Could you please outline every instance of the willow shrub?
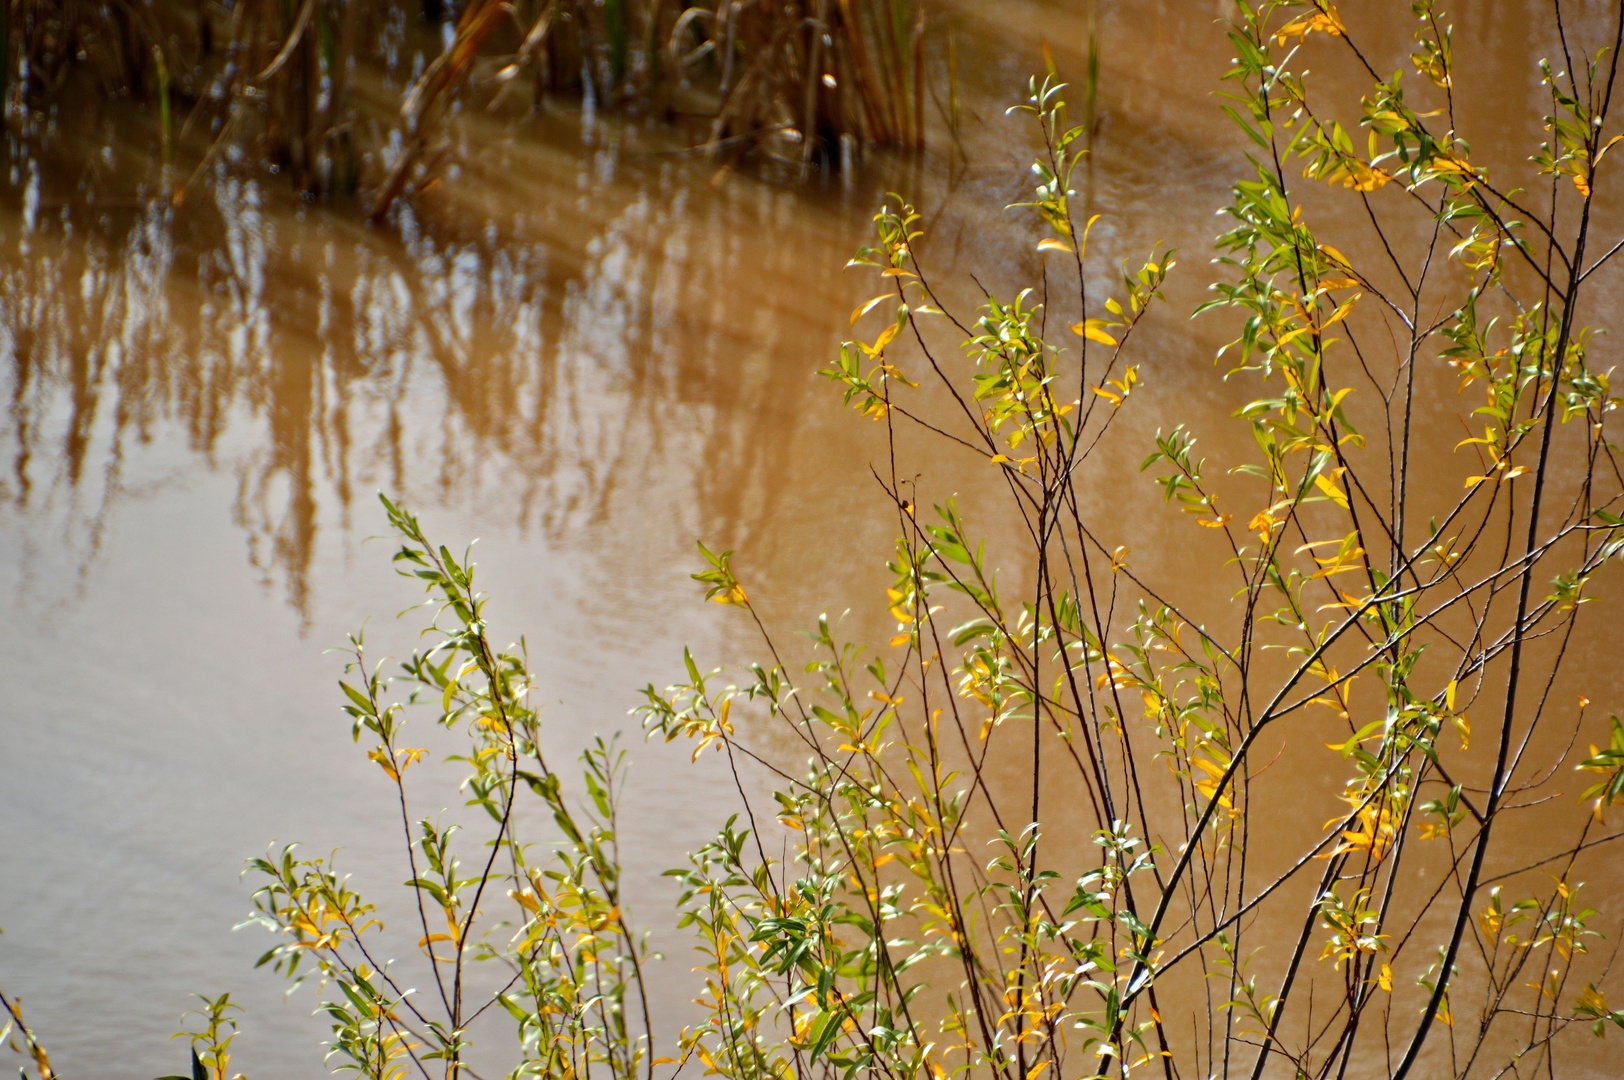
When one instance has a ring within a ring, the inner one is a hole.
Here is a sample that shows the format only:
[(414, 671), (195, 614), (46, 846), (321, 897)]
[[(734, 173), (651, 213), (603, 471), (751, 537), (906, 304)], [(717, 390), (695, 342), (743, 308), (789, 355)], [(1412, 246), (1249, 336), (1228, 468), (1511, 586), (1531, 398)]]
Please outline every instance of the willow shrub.
[[(262, 962), (294, 978), (320, 976), (334, 1064), (372, 1078), (464, 1073), (470, 1022), (499, 1009), (516, 1025), (510, 1076), (930, 1077), (1534, 1075), (1624, 1020), (1607, 1000), (1616, 920), (1588, 908), (1583, 878), (1608, 871), (1624, 785), (1624, 726), (1609, 718), (1601, 748), (1578, 749), (1600, 726), (1562, 692), (1577, 619), (1624, 540), (1624, 485), (1608, 427), (1615, 402), (1580, 307), (1613, 269), (1588, 235), (1606, 149), (1618, 44), (1540, 67), (1551, 109), (1528, 188), (1509, 190), (1451, 129), (1454, 58), (1447, 25), (1419, 1), (1411, 73), (1387, 77), (1329, 4), (1260, 3), (1234, 22), (1229, 112), (1246, 138), (1253, 170), (1234, 186), (1209, 315), (1234, 326), (1225, 378), (1257, 389), (1232, 421), (1252, 436), (1249, 456), (1210, 463), (1185, 426), (1160, 432), (1143, 465), (1191, 536), (1218, 540), (1225, 554), (1212, 572), (1151, 581), (1082, 506), (1117, 415), (1136, 406), (1135, 337), (1173, 263), (1155, 255), (1107, 297), (1090, 289), (1069, 183), (1081, 150), (1053, 82), (1034, 83), (1025, 106), (1044, 138), (1029, 203), (1051, 232), (1039, 246), (1070, 271), (1081, 318), (1051, 330), (1031, 292), (988, 298), (974, 317), (952, 315), (915, 259), (921, 218), (904, 204), (877, 214), (877, 243), (855, 259), (884, 289), (853, 316), (884, 315), (878, 336), (848, 344), (826, 376), (891, 436), (909, 424), (1000, 471), (1006, 505), (914, 507), (894, 466), (882, 474), (899, 521), (887, 601), (899, 630), (884, 648), (863, 651), (819, 623), (814, 663), (792, 672), (768, 635), (764, 660), (733, 680), (686, 657), (687, 682), (647, 693), (641, 715), (649, 735), (714, 750), (772, 782), (772, 805), (749, 805), (679, 869), (681, 924), (698, 936), (706, 1020), (656, 1048), (645, 994), (652, 956), (629, 920), (614, 839), (624, 760), (613, 742), (594, 742), (569, 787), (544, 757), (523, 647), (492, 647), (469, 563), (427, 540), (413, 515), (385, 500), (403, 571), (422, 580), (438, 604), (434, 639), (390, 683), (355, 642), (345, 710), (398, 800), (420, 962), (412, 971), (332, 861), (284, 849), (255, 862), (257, 918), (280, 936)], [(470, 741), (456, 759), (477, 815), (461, 831), (407, 814), (406, 781), (427, 767), (402, 731), (414, 699)], [(1300, 69), (1309, 46), (1346, 49), (1372, 82), (1359, 104), (1362, 152)], [(1466, 485), (1419, 482), (1425, 453), (1441, 410), (1468, 421)], [(1021, 590), (1001, 585), (973, 531), (973, 516), (1019, 523)], [(705, 553), (707, 598), (756, 612), (726, 553)], [(224, 1078), (222, 998), (196, 1042), (200, 1070)], [(1285, 743), (1335, 782), (1261, 776)], [(1304, 210), (1297, 193), (1314, 189), (1317, 203), (1361, 204), (1343, 218)], [(494, 996), (469, 989), (478, 962), (504, 971)], [(1029, 788), (988, 764), (1030, 753)], [(771, 750), (775, 726), (804, 747), (799, 766)], [(1302, 821), (1318, 800), (1343, 807), (1323, 828)], [(1229, 619), (1196, 620), (1216, 589)], [(962, 341), (963, 359), (936, 348), (944, 331)], [(1589, 785), (1574, 806), (1573, 770)]]
[[(1234, 186), (1208, 315), (1234, 325), (1223, 377), (1257, 395), (1233, 417), (1251, 436), (1251, 455), (1212, 463), (1183, 424), (1158, 434), (1142, 465), (1195, 536), (1220, 537), (1222, 565), (1167, 579), (1141, 575), (1080, 494), (1087, 484), (1121, 484), (1099, 451), (1139, 383), (1133, 340), (1172, 263), (1154, 255), (1107, 296), (1090, 291), (1069, 185), (1081, 146), (1052, 82), (1033, 83), (1027, 105), (1045, 140), (1029, 208), (1051, 229), (1039, 248), (1070, 269), (1081, 319), (1057, 328), (1031, 290), (953, 315), (916, 259), (921, 217), (904, 204), (878, 214), (878, 243), (855, 259), (885, 286), (864, 308), (890, 314), (876, 338), (849, 343), (827, 376), (891, 435), (912, 425), (1001, 471), (1009, 501), (974, 513), (1019, 524), (1022, 592), (1000, 587), (964, 507), (915, 508), (906, 461), (883, 474), (899, 523), (888, 601), (899, 628), (886, 649), (865, 654), (820, 625), (806, 681), (765, 662), (738, 686), (712, 675), (648, 696), (648, 727), (779, 768), (745, 733), (786, 724), (812, 755), (804, 771), (777, 771), (776, 816), (800, 841), (786, 866), (732, 826), (683, 870), (686, 914), (708, 949), (707, 1022), (682, 1037), (682, 1056), (726, 1077), (986, 1075), (1015, 1080), (1145, 1072), (1166, 1076), (1531, 1075), (1624, 1021), (1605, 996), (1613, 953), (1590, 945), (1619, 921), (1588, 908), (1582, 879), (1614, 868), (1609, 809), (1624, 792), (1624, 726), (1609, 718), (1604, 749), (1574, 750), (1598, 725), (1565, 693), (1574, 628), (1604, 566), (1624, 549), (1624, 479), (1607, 424), (1616, 401), (1579, 311), (1619, 245), (1593, 250), (1589, 236), (1620, 42), (1583, 54), (1552, 8), (1569, 59), (1539, 68), (1551, 110), (1526, 189), (1510, 189), (1454, 130), (1454, 49), (1443, 17), (1418, 1), (1410, 73), (1391, 76), (1328, 2), (1249, 5), (1232, 27), (1227, 111), (1245, 136), (1252, 171)], [(1301, 56), (1328, 39), (1367, 74), (1359, 148), (1306, 77)], [(1436, 459), (1438, 413), (1464, 420), (1465, 485)], [(751, 606), (724, 555), (701, 574), (715, 600)], [(1030, 752), (1029, 790), (989, 777), (989, 761)], [(943, 318), (961, 341), (968, 365), (939, 351)], [(1337, 782), (1329, 792), (1302, 769), (1317, 753)], [(1292, 782), (1260, 776), (1284, 752), (1296, 763)], [(1323, 827), (1302, 824), (1320, 802), (1342, 807)], [(1217, 590), (1232, 617), (1202, 623)], [(1567, 778), (1589, 773), (1578, 809)]]

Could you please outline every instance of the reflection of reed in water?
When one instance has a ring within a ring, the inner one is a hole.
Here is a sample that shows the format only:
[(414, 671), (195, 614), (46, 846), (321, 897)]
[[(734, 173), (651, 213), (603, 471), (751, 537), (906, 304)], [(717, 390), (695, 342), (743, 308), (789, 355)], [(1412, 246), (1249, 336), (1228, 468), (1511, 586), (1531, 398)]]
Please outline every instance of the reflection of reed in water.
[[(103, 530), (120, 503), (203, 469), (227, 468), (237, 478), (232, 517), (247, 535), (251, 563), (304, 614), (320, 527), (347, 532), (352, 497), (379, 488), (488, 513), (494, 496), (519, 523), (555, 538), (626, 513), (693, 516), (735, 534), (768, 516), (804, 396), (817, 388), (808, 375), (825, 343), (812, 328), (826, 304), (799, 308), (808, 293), (803, 266), (838, 266), (830, 253), (761, 240), (762, 217), (782, 227), (795, 196), (760, 189), (688, 194), (688, 179), (670, 171), (644, 188), (599, 183), (601, 161), (560, 183), (595, 184), (589, 210), (548, 216), (508, 212), (481, 229), (408, 221), (400, 239), (278, 201), (279, 193), (225, 174), (189, 206), (29, 211), (52, 186), (35, 167), (0, 258), (0, 330), (9, 355), (5, 436), (15, 449), (4, 492), (32, 533), (73, 554), (81, 575), (95, 560)], [(843, 250), (839, 235), (811, 241)], [(756, 267), (742, 284), (735, 267)]]
[(0, 11), (0, 98), (22, 118), (91, 100), (139, 99), (165, 163), (180, 169), (162, 185), (177, 204), (190, 197), (220, 154), (247, 154), (286, 174), (294, 188), (313, 198), (367, 192), (373, 218), (381, 221), (401, 198), (440, 182), (448, 119), (464, 104), (483, 109), (506, 99), (562, 94), (576, 107), (629, 106), (662, 116), (700, 118), (706, 144), (739, 157), (752, 150), (805, 171), (814, 161), (831, 168), (857, 143), (923, 148), (925, 140), (926, 57), (924, 8), (913, 0), (802, 0), (776, 4), (668, 3), (663, 0), (473, 0), (450, 6), (435, 0), (193, 0), (189, 4), (154, 0), (9, 0)]

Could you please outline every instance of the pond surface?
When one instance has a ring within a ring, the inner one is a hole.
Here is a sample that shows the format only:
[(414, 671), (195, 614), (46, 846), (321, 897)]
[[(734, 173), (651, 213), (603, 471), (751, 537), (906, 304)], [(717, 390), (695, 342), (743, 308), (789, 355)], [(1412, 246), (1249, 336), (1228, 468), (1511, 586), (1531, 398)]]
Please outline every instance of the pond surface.
[[(0, 920), (0, 985), (22, 995), (63, 1076), (143, 1079), (180, 1069), (181, 1044), (166, 1042), (192, 992), (232, 992), (249, 1008), (234, 1065), (255, 1078), (323, 1075), (308, 989), (284, 1004), (276, 978), (251, 966), (270, 943), (260, 929), (231, 930), (250, 908), (240, 865), (276, 838), (343, 852), (359, 883), (401, 881), (389, 793), (351, 742), (335, 684), (343, 660), (325, 653), (364, 621), (380, 652), (411, 648), (411, 625), (390, 619), (418, 597), (391, 569), (378, 490), (417, 508), (434, 537), (455, 547), (474, 539), (499, 638), (525, 635), (561, 753), (630, 725), (639, 687), (677, 677), (684, 643), (716, 663), (752, 658), (755, 639), (733, 612), (699, 602), (695, 541), (739, 550), (736, 564), (783, 635), (848, 609), (852, 636), (883, 641), (891, 516), (867, 470), (885, 444), (814, 372), (831, 361), (869, 284), (844, 270), (885, 190), (902, 191), (925, 210), (939, 280), (974, 274), (996, 292), (1036, 279), (1035, 227), (1001, 209), (1024, 194), (1032, 133), (1005, 116), (1047, 41), (1062, 75), (1081, 75), (1088, 23), (1081, 4), (960, 4), (944, 10), (961, 56), (966, 121), (960, 146), (941, 136), (923, 158), (872, 157), (858, 176), (782, 187), (694, 156), (643, 122), (555, 103), (524, 120), (463, 116), (445, 182), (375, 229), (356, 205), (308, 205), (248, 162), (222, 161), (179, 208), (154, 194), (168, 187), (152, 123), (131, 106), (75, 104), (7, 140), (0, 176)], [(1182, 249), (1189, 270), (1146, 335), (1146, 391), (1118, 437), (1130, 462), (1158, 427), (1220, 421), (1241, 403), (1210, 366), (1225, 327), (1190, 323), (1219, 206), (1245, 162), (1211, 96), (1228, 56), (1218, 1), (1100, 4), (1101, 124), (1086, 196), (1104, 217), (1094, 233), (1101, 277), (1160, 242)], [(734, 794), (715, 764), (629, 738), (634, 750), (623, 843), (643, 926), (661, 926), (672, 893), (659, 876), (733, 813)], [(1495, 116), (1538, 117), (1528, 41), (1548, 46), (1537, 2), (1481, 1), (1463, 13), (1456, 46), (1481, 56), (1480, 81), (1461, 100), (1486, 155), (1537, 143), (1537, 125), (1496, 124)], [(1187, 532), (1138, 478), (1090, 492), (1093, 513), (1131, 543), (1149, 573), (1187, 573)], [(925, 459), (921, 480), (970, 504), (995, 484), (960, 461)], [(1584, 645), (1600, 675), (1586, 690), (1605, 712), (1621, 702), (1616, 638)], [(692, 996), (679, 950), (654, 1008), (669, 1031)], [(1407, 27), (1397, 18), (1382, 46), (1400, 56)], [(1459, 489), (1453, 465), (1421, 481)]]

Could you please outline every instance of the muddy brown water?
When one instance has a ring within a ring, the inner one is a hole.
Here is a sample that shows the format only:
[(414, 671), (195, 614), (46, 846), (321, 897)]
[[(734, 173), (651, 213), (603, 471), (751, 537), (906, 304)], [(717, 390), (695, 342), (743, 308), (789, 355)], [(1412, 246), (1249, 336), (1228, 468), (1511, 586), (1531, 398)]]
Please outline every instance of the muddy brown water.
[[(241, 861), (277, 839), (342, 850), (344, 864), (379, 892), (401, 878), (388, 794), (350, 741), (336, 692), (341, 660), (323, 653), (366, 619), (379, 648), (410, 648), (409, 628), (388, 618), (417, 597), (390, 569), (377, 490), (417, 507), (435, 537), (456, 546), (474, 538), (499, 637), (526, 635), (560, 751), (627, 726), (638, 687), (677, 677), (683, 644), (719, 663), (755, 657), (754, 638), (733, 612), (698, 602), (694, 540), (731, 548), (763, 608), (786, 635), (843, 610), (854, 638), (888, 637), (882, 590), (893, 522), (867, 470), (885, 446), (813, 373), (830, 360), (869, 284), (842, 270), (885, 190), (903, 190), (926, 211), (938, 278), (973, 273), (999, 292), (1036, 278), (1035, 228), (1000, 209), (1023, 193), (1031, 134), (1003, 116), (1048, 41), (1063, 74), (1080, 75), (1088, 22), (1082, 4), (959, 4), (944, 12), (963, 60), (966, 122), (962, 152), (943, 137), (924, 158), (870, 158), (861, 174), (795, 187), (718, 169), (639, 121), (555, 104), (524, 120), (462, 117), (446, 180), (384, 228), (364, 227), (359, 206), (303, 204), (273, 174), (227, 159), (180, 208), (154, 196), (168, 185), (152, 124), (130, 104), (61, 103), (58, 114), (13, 127), (0, 172), (0, 657), (0, 987), (19, 993), (63, 1076), (143, 1078), (180, 1069), (180, 1045), (166, 1041), (193, 992), (232, 992), (248, 1009), (233, 1066), (256, 1078), (323, 1073), (308, 989), (284, 1002), (275, 977), (251, 970), (268, 936), (232, 927), (250, 906)], [(1228, 55), (1215, 2), (1099, 4), (1102, 128), (1086, 196), (1104, 217), (1093, 236), (1101, 276), (1160, 242), (1182, 249), (1186, 267), (1144, 342), (1146, 389), (1120, 431), (1121, 479), (1088, 488), (1089, 511), (1131, 544), (1143, 569), (1174, 578), (1191, 572), (1189, 531), (1131, 466), (1157, 427), (1206, 424), (1215, 449), (1240, 391), (1220, 383), (1209, 361), (1226, 328), (1188, 322), (1228, 184), (1245, 163), (1211, 96)], [(623, 848), (642, 925), (663, 926), (672, 893), (659, 877), (735, 809), (718, 764), (632, 740)], [(1461, 11), (1456, 49), (1478, 56), (1459, 122), (1482, 154), (1516, 158), (1537, 141), (1538, 83), (1527, 56), (1555, 49), (1540, 3), (1497, 0)], [(1577, 646), (1585, 691), (1604, 712), (1624, 702), (1616, 636), (1598, 630)], [(970, 507), (998, 496), (992, 477), (949, 458), (924, 457), (919, 482)], [(666, 1031), (689, 1015), (683, 940), (672, 935), (654, 1012)], [(1408, 6), (1375, 27), (1375, 45), (1402, 58)], [(1452, 464), (1425, 469), (1420, 480), (1453, 497), (1460, 473)], [(454, 791), (429, 791), (424, 811), (457, 804)]]

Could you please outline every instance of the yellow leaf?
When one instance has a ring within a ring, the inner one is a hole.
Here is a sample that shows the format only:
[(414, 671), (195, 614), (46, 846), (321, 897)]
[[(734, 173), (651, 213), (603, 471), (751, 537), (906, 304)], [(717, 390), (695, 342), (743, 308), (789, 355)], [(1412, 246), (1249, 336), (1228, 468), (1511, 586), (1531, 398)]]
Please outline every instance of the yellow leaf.
[(1288, 23), (1276, 33), (1277, 44), (1285, 45), (1289, 37), (1296, 37), (1300, 41), (1312, 32), (1322, 32), (1332, 36), (1342, 36), (1345, 32), (1345, 28), (1334, 6), (1327, 2), (1323, 9), (1310, 16)]
[(1347, 498), (1342, 491), (1328, 480), (1323, 473), (1315, 476), (1315, 486), (1321, 490), (1331, 501), (1341, 508), (1347, 509), (1349, 505)]
[(747, 598), (742, 588), (735, 584), (733, 586), (711, 598), (713, 603), (730, 604), (741, 606), (747, 606)]
[(1384, 963), (1381, 967), (1380, 973), (1378, 977), (1378, 985), (1383, 991), (1391, 993), (1392, 988), (1392, 975), (1390, 965)]
[(1452, 713), (1454, 712), (1458, 680), (1451, 680), (1446, 687), (1446, 709)]
[(853, 326), (864, 315), (888, 298), (892, 298), (893, 294), (887, 293), (873, 297), (858, 307), (851, 313), (850, 322)]
[(897, 336), (901, 327), (901, 323), (891, 323), (879, 336), (869, 350), (871, 355), (878, 354)]
[(1356, 302), (1362, 298), (1363, 293), (1356, 293), (1338, 307), (1330, 318), (1322, 325), (1322, 329), (1327, 328), (1345, 318), (1349, 313)]
[(1318, 250), (1325, 255), (1333, 262), (1342, 266), (1351, 268), (1351, 264), (1347, 258), (1337, 249), (1329, 245), (1319, 245)]
[(1085, 319), (1083, 322), (1072, 324), (1071, 328), (1073, 332), (1087, 340), (1114, 347), (1118, 341), (1105, 332), (1104, 327), (1110, 325), (1109, 320), (1099, 319)]
[(1221, 516), (1214, 520), (1208, 520), (1206, 519), (1198, 520), (1197, 524), (1203, 527), (1212, 528), (1221, 528), (1230, 520), (1233, 515), (1226, 515)]
[(1297, 338), (1312, 331), (1312, 327), (1305, 325), (1296, 328), (1277, 338), (1274, 346), (1274, 350), (1280, 350), (1284, 348)]
[(896, 635), (889, 640), (889, 647), (899, 647), (907, 645), (911, 642), (912, 637), (911, 633), (902, 633)]
[(1074, 253), (1074, 249), (1068, 244), (1062, 241), (1052, 238), (1048, 238), (1039, 242), (1036, 249), (1040, 252), (1049, 251), (1056, 251), (1066, 253)]
[(1320, 605), (1316, 610), (1353, 610), (1361, 607), (1365, 601), (1358, 599), (1339, 589), (1337, 593), (1339, 602)]
[(1355, 161), (1352, 165), (1351, 174), (1344, 185), (1360, 192), (1375, 191), (1389, 182), (1392, 178), (1383, 170)]
[(395, 766), (384, 749), (380, 747), (368, 752), (367, 757), (378, 763), (387, 776), (393, 781), (399, 782), (399, 774)]
[(1102, 215), (1097, 213), (1087, 220), (1079, 247), (1079, 255), (1085, 255), (1089, 235), (1095, 223), (1099, 220)]
[(1588, 198), (1591, 192), (1590, 186), (1584, 177), (1578, 174), (1574, 174), (1571, 178), (1574, 187), (1582, 197)]

